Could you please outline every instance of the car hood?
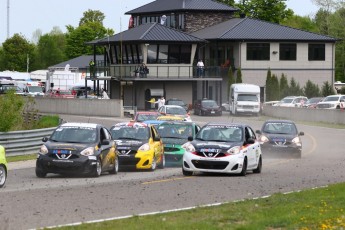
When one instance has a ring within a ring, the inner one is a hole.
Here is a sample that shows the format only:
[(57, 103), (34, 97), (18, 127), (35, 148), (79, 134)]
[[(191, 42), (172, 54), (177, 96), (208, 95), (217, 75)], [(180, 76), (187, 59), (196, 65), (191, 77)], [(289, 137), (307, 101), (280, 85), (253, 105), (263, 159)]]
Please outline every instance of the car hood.
[(203, 149), (220, 149), (226, 151), (235, 146), (242, 146), (243, 144), (243, 142), (225, 142), (207, 141), (201, 141), (193, 140), (192, 143), (197, 151), (199, 151)]
[(93, 147), (96, 146), (96, 143), (75, 143), (57, 142), (49, 141), (43, 144), (48, 148), (49, 152), (53, 150), (67, 150), (76, 151), (78, 152), (83, 150), (89, 147)]
[(290, 141), (298, 135), (294, 134), (275, 134), (267, 133), (263, 133), (267, 138), (273, 141), (278, 141), (283, 139), (289, 141)]
[(169, 144), (182, 145), (187, 142), (189, 141), (187, 139), (177, 138), (166, 138), (162, 137), (163, 143), (165, 144)]
[(146, 140), (131, 140), (121, 139), (119, 140), (115, 140), (115, 142), (118, 150), (119, 149), (120, 149), (124, 147), (131, 147), (138, 148), (144, 144), (149, 142)]

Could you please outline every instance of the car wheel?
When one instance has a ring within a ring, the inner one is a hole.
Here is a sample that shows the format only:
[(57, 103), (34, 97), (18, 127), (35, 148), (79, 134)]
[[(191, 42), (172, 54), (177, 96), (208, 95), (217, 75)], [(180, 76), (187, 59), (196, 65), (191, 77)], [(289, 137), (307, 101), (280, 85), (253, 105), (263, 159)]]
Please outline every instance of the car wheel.
[(165, 165), (165, 155), (163, 154), (162, 153), (161, 160), (159, 167), (160, 169), (164, 169)]
[(262, 167), (262, 157), (260, 156), (258, 164), (256, 169), (253, 170), (253, 173), (261, 173)]
[(152, 160), (151, 167), (151, 171), (155, 171), (157, 165), (155, 156), (154, 155)]
[(247, 160), (245, 157), (243, 164), (242, 171), (238, 174), (241, 176), (245, 176), (247, 173)]
[(100, 176), (102, 172), (102, 168), (101, 161), (102, 160), (98, 159), (96, 165), (96, 166), (93, 173), (92, 172), (92, 176), (97, 177), (99, 177)]
[(47, 173), (43, 170), (39, 168), (36, 167), (35, 172), (37, 177), (42, 178), (46, 177)]
[(4, 166), (2, 165), (0, 165), (0, 188), (1, 188), (5, 185), (7, 177), (7, 172)]
[(193, 174), (193, 172), (192, 171), (188, 171), (184, 170), (183, 166), (182, 168), (182, 172), (184, 176), (192, 176)]
[(119, 160), (117, 155), (114, 162), (114, 166), (113, 169), (108, 173), (113, 174), (117, 174), (119, 169)]

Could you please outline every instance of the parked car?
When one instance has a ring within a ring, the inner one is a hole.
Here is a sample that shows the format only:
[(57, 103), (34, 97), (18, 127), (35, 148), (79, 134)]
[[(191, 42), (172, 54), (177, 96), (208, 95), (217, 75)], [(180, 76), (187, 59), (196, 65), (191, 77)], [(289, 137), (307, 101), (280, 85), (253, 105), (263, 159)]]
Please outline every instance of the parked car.
[(181, 117), (186, 121), (192, 121), (190, 115), (183, 107), (176, 105), (162, 105), (158, 110), (158, 112), (162, 115), (172, 115), (176, 116)]
[(68, 99), (69, 98), (76, 98), (76, 95), (71, 92), (73, 91), (67, 90), (51, 90), (53, 91), (47, 92), (45, 96), (47, 97), (56, 98), (64, 98)]
[(0, 145), (0, 188), (4, 187), (5, 183), (6, 183), (8, 168), (6, 158), (5, 148), (4, 147)]
[(44, 142), (39, 151), (39, 154), (36, 163), (36, 177), (45, 177), (48, 173), (67, 174), (84, 174), (97, 177), (101, 175), (101, 173), (107, 171), (112, 174), (116, 174), (118, 171), (118, 157), (116, 153), (116, 147), (114, 142), (108, 129), (102, 125), (90, 123), (65, 123), (56, 128), (55, 130), (49, 138), (45, 137), (41, 140)]
[(306, 103), (308, 99), (307, 97), (303, 96), (289, 96), (282, 99), (282, 100), (272, 106), (290, 107), (302, 107), (304, 103)]
[(298, 132), (296, 124), (292, 121), (288, 120), (266, 120), (262, 126), (261, 130), (256, 130), (256, 133), (259, 134), (258, 139), (261, 145), (263, 151), (267, 150), (268, 151), (272, 151), (282, 153), (294, 153), (297, 157), (301, 157), (302, 149), (302, 141), (300, 137), (304, 135), (304, 132)]
[(180, 116), (172, 115), (163, 115), (158, 117), (157, 116), (157, 120), (162, 121), (185, 121), (185, 118), (184, 118)]
[(344, 108), (345, 96), (345, 95), (332, 95), (325, 97), (321, 102), (317, 103), (316, 108), (325, 109), (337, 109)]
[(157, 126), (158, 133), (159, 133), (163, 141), (164, 145), (164, 153), (167, 166), (182, 166), (182, 159), (185, 149), (181, 146), (188, 141), (188, 137), (195, 138), (196, 134), (200, 130), (200, 126), (199, 126), (193, 122), (169, 121), (170, 122), (165, 122)]
[(185, 176), (191, 176), (195, 172), (208, 172), (219, 173), (238, 174), (244, 176), (249, 170), (255, 173), (260, 173), (262, 168), (262, 154), (260, 144), (256, 139), (256, 135), (250, 126), (243, 124), (223, 123), (214, 122), (205, 124), (197, 134), (194, 140), (190, 137), (190, 141), (183, 145), (185, 152), (183, 159), (182, 171)]
[(112, 136), (116, 143), (119, 156), (120, 167), (132, 167), (136, 169), (148, 169), (154, 171), (158, 165), (159, 168), (164, 168), (165, 164), (165, 158), (164, 153), (163, 144), (159, 135), (156, 129), (153, 125), (149, 125), (141, 122), (124, 122), (118, 123), (111, 127), (110, 130)]
[(305, 103), (304, 104), (302, 107), (307, 108), (316, 108), (317, 104), (323, 100), (325, 98), (323, 97), (315, 97), (308, 99), (309, 100)]
[(165, 103), (165, 105), (178, 105), (182, 107), (187, 111), (189, 110), (188, 105), (189, 104), (186, 104), (183, 100), (175, 98), (170, 98), (172, 99), (168, 99)]
[(133, 120), (138, 122), (142, 122), (148, 120), (156, 120), (157, 118), (157, 117), (161, 114), (155, 111), (137, 111), (135, 115)]
[(222, 114), (222, 109), (217, 103), (215, 100), (207, 99), (203, 99), (201, 100), (197, 100), (194, 104), (194, 114), (202, 116), (209, 115), (216, 115), (221, 116)]

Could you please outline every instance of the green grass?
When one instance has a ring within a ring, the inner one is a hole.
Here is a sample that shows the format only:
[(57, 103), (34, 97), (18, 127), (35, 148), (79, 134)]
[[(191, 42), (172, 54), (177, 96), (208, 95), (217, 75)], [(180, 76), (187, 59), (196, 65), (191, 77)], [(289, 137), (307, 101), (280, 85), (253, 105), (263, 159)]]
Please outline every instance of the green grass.
[(78, 230), (99, 229), (105, 230), (124, 229), (131, 229), (135, 230), (152, 229), (163, 230), (188, 229), (208, 230), (219, 229), (253, 230), (262, 229), (301, 229), (305, 230), (310, 229), (345, 229), (345, 183), (322, 188), (287, 194), (275, 194), (270, 197), (253, 200), (249, 200), (231, 203), (213, 207), (205, 207), (193, 209), (186, 211), (170, 212), (172, 213), (143, 216), (137, 216), (125, 219), (68, 227), (58, 228), (61, 229), (74, 229)]
[(55, 127), (59, 125), (60, 119), (58, 115), (45, 115), (40, 118), (38, 122), (33, 125), (33, 129), (39, 129), (46, 128)]
[(31, 155), (26, 155), (10, 156), (6, 156), (7, 163), (8, 162), (15, 162), (22, 161), (33, 160), (37, 158), (37, 154), (29, 154)]

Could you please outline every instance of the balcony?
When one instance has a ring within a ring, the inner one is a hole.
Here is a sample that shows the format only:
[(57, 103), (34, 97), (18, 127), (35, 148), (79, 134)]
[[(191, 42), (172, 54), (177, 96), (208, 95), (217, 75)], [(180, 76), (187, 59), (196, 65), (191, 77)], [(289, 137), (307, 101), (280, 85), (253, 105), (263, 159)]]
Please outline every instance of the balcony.
[[(94, 67), (95, 76), (110, 76), (118, 80), (125, 80), (138, 78), (161, 79), (161, 80), (168, 79), (186, 79), (201, 78), (214, 79), (226, 77), (228, 73), (228, 69), (220, 66), (206, 66), (201, 72), (196, 66), (184, 65), (147, 65), (150, 72), (146, 74), (141, 74), (137, 71), (138, 65), (125, 64), (127, 65), (98, 66)], [(90, 66), (87, 69), (87, 76), (94, 76), (90, 74)]]

